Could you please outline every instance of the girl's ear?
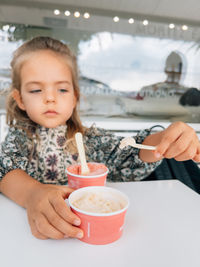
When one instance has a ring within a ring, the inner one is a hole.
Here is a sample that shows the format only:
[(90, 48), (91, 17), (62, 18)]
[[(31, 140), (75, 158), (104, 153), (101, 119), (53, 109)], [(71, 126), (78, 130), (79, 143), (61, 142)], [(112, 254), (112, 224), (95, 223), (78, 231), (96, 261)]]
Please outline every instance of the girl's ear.
[(14, 89), (12, 93), (12, 96), (17, 103), (18, 107), (22, 110), (25, 110), (25, 107), (22, 100), (20, 93), (17, 89)]

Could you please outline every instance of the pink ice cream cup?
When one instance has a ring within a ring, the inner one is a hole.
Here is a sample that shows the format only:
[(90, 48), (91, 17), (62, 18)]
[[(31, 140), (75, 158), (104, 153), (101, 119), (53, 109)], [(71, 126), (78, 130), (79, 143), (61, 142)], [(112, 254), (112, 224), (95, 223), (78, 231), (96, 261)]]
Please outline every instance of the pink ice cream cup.
[(72, 188), (76, 189), (89, 186), (104, 186), (106, 182), (106, 178), (108, 173), (108, 169), (104, 164), (100, 163), (91, 162), (87, 164), (91, 172), (87, 175), (81, 175), (81, 165), (79, 164), (69, 166), (66, 171), (67, 172), (68, 182), (68, 186)]
[[(100, 245), (111, 243), (117, 240), (121, 237), (123, 230), (126, 212), (129, 205), (129, 201), (127, 196), (123, 193), (116, 189), (110, 187), (94, 186), (90, 186), (73, 191), (68, 198), (68, 202), (71, 209), (81, 220), (80, 228), (84, 231), (84, 237), (80, 240), (87, 243), (91, 244)], [(94, 206), (96, 205), (95, 201), (98, 202), (97, 208), (97, 212), (94, 211), (96, 207)], [(93, 197), (93, 203), (90, 201)]]

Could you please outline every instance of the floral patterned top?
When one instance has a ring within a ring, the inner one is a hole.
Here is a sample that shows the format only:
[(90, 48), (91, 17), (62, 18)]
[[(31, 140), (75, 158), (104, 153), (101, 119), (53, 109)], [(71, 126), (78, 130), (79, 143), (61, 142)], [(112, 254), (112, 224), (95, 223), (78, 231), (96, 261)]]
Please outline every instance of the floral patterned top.
[[(78, 154), (71, 154), (66, 150), (65, 145), (66, 141), (65, 134), (67, 130), (67, 126), (59, 126), (56, 128), (46, 128), (38, 125), (36, 131), (41, 140), (37, 141), (34, 137), (34, 145), (24, 130), (20, 129), (14, 127), (10, 128), (5, 140), (1, 145), (0, 160), (0, 179), (4, 177), (7, 172), (16, 169), (22, 169), (35, 179), (43, 183), (62, 184), (66, 184), (67, 180), (66, 169), (69, 165), (79, 163)], [(84, 141), (86, 152), (87, 162), (100, 162), (105, 164), (109, 168), (109, 173), (107, 179), (114, 182), (121, 181), (132, 181), (141, 180), (148, 176), (160, 163), (160, 161), (155, 163), (146, 163), (140, 160), (138, 154), (139, 150), (132, 147), (127, 147), (122, 150), (119, 147), (119, 143), (123, 137), (118, 137), (106, 130), (93, 126), (87, 130), (84, 136)], [(146, 136), (150, 134), (150, 130), (146, 129), (139, 132), (135, 138), (137, 143), (142, 143)]]

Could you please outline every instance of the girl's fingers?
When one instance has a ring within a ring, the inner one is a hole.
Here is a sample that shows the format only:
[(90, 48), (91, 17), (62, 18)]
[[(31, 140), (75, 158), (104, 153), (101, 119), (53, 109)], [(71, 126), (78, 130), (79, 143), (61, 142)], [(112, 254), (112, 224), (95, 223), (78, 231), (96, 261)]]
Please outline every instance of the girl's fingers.
[(67, 205), (66, 203), (60, 195), (55, 196), (54, 194), (49, 200), (51, 204), (57, 213), (67, 222), (74, 225), (79, 226), (81, 222), (79, 217), (74, 214)]
[(75, 190), (67, 186), (53, 185), (60, 190), (61, 188), (62, 195), (64, 199), (68, 198), (68, 196)]
[(198, 142), (196, 134), (194, 130), (189, 126), (182, 122), (177, 122), (172, 124), (167, 128), (167, 129), (163, 131), (162, 136), (160, 143), (161, 144), (158, 144), (155, 152), (155, 156), (156, 154), (169, 158), (175, 157), (184, 152), (187, 148), (189, 143), (192, 141)]
[[(163, 131), (161, 142), (157, 145), (157, 147), (155, 153), (157, 153), (161, 155), (161, 156), (164, 155), (169, 148), (171, 144), (175, 142), (181, 135), (182, 132), (180, 130), (178, 131), (173, 127), (170, 128), (170, 127)], [(171, 126), (173, 126), (172, 124)]]
[(174, 156), (175, 160), (179, 161), (183, 161), (187, 160), (192, 159), (195, 157), (197, 150), (196, 144), (193, 142), (191, 142), (184, 152), (183, 152), (179, 154), (175, 157)]
[(179, 136), (179, 138), (174, 141), (176, 142), (171, 143), (168, 148), (163, 155), (166, 158), (174, 158), (183, 153), (187, 150), (188, 150), (188, 155), (190, 155), (194, 156), (196, 152), (196, 148), (194, 152), (190, 149), (191, 140), (188, 136), (186, 132), (183, 133), (183, 134)]
[(62, 239), (64, 238), (64, 234), (51, 225), (43, 214), (39, 214), (35, 220), (35, 225), (38, 232), (45, 236), (49, 238), (56, 239)]
[(196, 154), (193, 158), (194, 161), (199, 162), (200, 162), (200, 143), (199, 146), (198, 146)]
[(60, 193), (61, 191), (62, 196), (64, 199), (68, 198), (68, 196), (75, 190), (67, 186), (62, 185), (64, 186), (59, 185), (47, 184), (49, 185), (44, 185), (54, 189), (58, 189), (59, 191)]
[(34, 221), (29, 215), (28, 213), (28, 219), (31, 230), (31, 231), (33, 235), (34, 236), (39, 239), (44, 239), (42, 240), (48, 239), (45, 235), (41, 234), (37, 229)]
[(41, 239), (51, 238), (54, 239), (62, 239), (65, 237), (70, 237), (83, 238), (83, 231), (79, 228), (72, 225), (72, 224), (76, 225), (80, 225), (80, 221), (79, 217), (74, 214), (67, 205), (64, 199), (68, 197), (70, 193), (74, 191), (74, 190), (66, 186), (44, 185), (43, 184), (41, 192), (43, 199), (39, 201), (34, 201), (37, 203), (29, 203), (27, 208), (27, 212), (29, 219), (29, 223), (31, 227), (31, 230), (34, 236)]
[(200, 161), (200, 154), (197, 154), (193, 159), (194, 161), (199, 163)]
[(72, 226), (72, 225), (67, 222), (61, 217), (57, 214), (53, 207), (52, 208), (51, 204), (49, 208), (45, 210), (45, 214), (44, 215), (47, 219), (49, 223), (59, 231), (65, 235), (65, 236), (72, 237), (80, 238), (83, 237), (83, 233), (81, 229), (80, 231), (80, 228)]

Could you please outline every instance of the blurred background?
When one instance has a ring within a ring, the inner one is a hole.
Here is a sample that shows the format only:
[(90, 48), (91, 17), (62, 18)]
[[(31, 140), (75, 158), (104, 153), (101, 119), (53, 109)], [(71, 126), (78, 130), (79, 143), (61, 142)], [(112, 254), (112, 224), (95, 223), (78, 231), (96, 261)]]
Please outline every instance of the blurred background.
[(5, 100), (10, 82), (10, 61), (14, 50), (25, 41), (33, 37), (41, 35), (56, 38), (68, 44), (77, 56), (80, 73), (81, 96), (80, 113), (83, 120), (89, 124), (95, 121), (101, 126), (115, 129), (120, 128), (124, 131), (134, 130), (141, 127), (159, 123), (166, 125), (173, 121), (181, 120), (191, 124), (198, 132), (200, 119), (200, 29), (200, 0), (185, 1), (181, 0), (168, 1), (164, 0), (111, 0), (107, 1), (87, 0), (83, 1), (79, 0), (0, 0), (0, 86), (1, 134), (5, 126)]

